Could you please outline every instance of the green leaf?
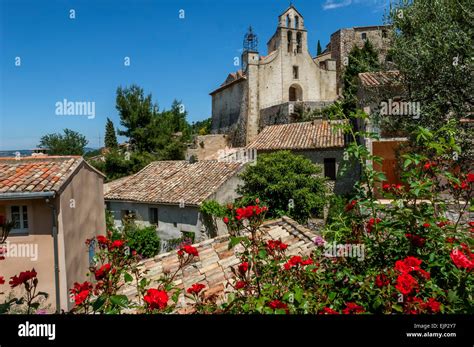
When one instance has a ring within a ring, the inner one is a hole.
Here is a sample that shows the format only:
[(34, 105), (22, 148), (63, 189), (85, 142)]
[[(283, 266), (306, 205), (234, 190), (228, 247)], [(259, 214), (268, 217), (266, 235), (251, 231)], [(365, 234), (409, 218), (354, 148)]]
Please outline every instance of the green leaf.
[(115, 295), (110, 297), (110, 300), (113, 304), (124, 308), (128, 307), (129, 300), (128, 300), (127, 296), (123, 295)]
[(229, 245), (228, 247), (229, 251), (231, 249), (241, 242), (245, 239), (247, 238), (245, 237), (231, 237), (229, 241)]
[(104, 296), (100, 296), (93, 302), (92, 307), (94, 311), (99, 311), (105, 303), (106, 300)]
[(133, 277), (128, 273), (125, 273), (124, 275), (124, 279), (126, 283), (131, 282), (133, 281)]

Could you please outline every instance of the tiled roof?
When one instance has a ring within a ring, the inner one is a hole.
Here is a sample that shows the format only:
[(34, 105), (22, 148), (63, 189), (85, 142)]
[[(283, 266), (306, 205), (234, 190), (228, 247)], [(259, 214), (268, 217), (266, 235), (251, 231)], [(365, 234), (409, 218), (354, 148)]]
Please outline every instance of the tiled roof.
[(392, 71), (378, 72), (369, 72), (359, 73), (359, 78), (362, 86), (367, 87), (377, 87), (391, 85), (396, 85), (400, 84), (400, 73), (396, 69)]
[(205, 161), (199, 161), (195, 163), (190, 163), (186, 161), (157, 161), (150, 164), (140, 171), (117, 184), (113, 181), (105, 185), (105, 199), (155, 203), (160, 203), (179, 204), (181, 200), (187, 205), (198, 205), (212, 194), (224, 183), (230, 178), (238, 173), (242, 167), (242, 163), (231, 162)]
[(318, 120), (318, 121), (295, 123), (267, 126), (258, 134), (256, 138), (247, 148), (261, 150), (281, 150), (288, 149), (292, 150), (309, 149), (319, 149), (344, 147), (344, 135), (342, 129), (338, 129), (332, 125), (339, 124), (343, 121), (332, 121)]
[[(198, 249), (199, 256), (193, 263), (177, 274), (174, 284), (182, 289), (186, 289), (196, 282), (206, 285), (206, 296), (216, 295), (222, 300), (225, 293), (230, 292), (233, 288), (226, 285), (234, 280), (231, 268), (241, 263), (238, 254), (243, 251), (240, 245), (228, 250), (229, 235), (224, 235), (201, 242), (194, 245)], [(288, 217), (284, 217), (264, 223), (261, 230), (266, 233), (266, 239), (279, 239), (288, 245), (287, 254), (292, 255), (298, 255), (305, 256), (309, 255), (315, 246), (314, 242), (315, 234)], [(159, 278), (168, 272), (174, 273), (179, 266), (178, 255), (174, 251), (162, 254), (142, 262), (142, 269), (147, 271), (145, 277), (153, 281)], [(128, 286), (123, 289), (123, 293), (133, 300), (136, 294), (136, 287)], [(181, 293), (178, 309), (183, 310), (190, 301)]]
[(216, 89), (209, 94), (211, 95), (221, 90), (226, 88), (235, 82), (239, 81), (246, 78), (246, 77), (245, 73), (241, 70), (238, 70), (238, 71), (234, 73), (230, 73), (227, 77), (225, 81)]
[(61, 188), (63, 184), (68, 178), (84, 160), (79, 156), (37, 156), (35, 157), (26, 157), (17, 159), (13, 158), (0, 158), (0, 195), (3, 193), (19, 193), (42, 192), (58, 192)]

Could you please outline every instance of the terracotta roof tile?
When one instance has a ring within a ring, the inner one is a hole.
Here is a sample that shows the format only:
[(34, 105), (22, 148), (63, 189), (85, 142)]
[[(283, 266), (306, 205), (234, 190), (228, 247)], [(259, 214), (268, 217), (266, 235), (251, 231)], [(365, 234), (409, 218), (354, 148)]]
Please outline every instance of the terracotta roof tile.
[(258, 134), (256, 138), (248, 147), (249, 149), (264, 150), (282, 150), (286, 149), (293, 150), (331, 148), (344, 147), (344, 137), (343, 130), (334, 126), (343, 122), (341, 121), (320, 121), (305, 122), (267, 126)]
[(113, 181), (106, 184), (104, 189), (107, 193), (104, 196), (106, 200), (115, 200), (160, 203), (180, 204), (181, 199), (187, 205), (198, 205), (212, 194), (224, 183), (230, 178), (238, 173), (242, 167), (242, 163), (231, 162), (205, 161), (199, 161), (195, 163), (191, 163), (184, 161), (158, 161), (150, 164), (136, 174), (122, 179), (119, 185)]
[(67, 179), (83, 161), (82, 157), (78, 156), (55, 156), (53, 157), (26, 157), (18, 159), (12, 158), (0, 158), (0, 193), (46, 192), (59, 191), (62, 185)]
[(359, 73), (359, 79), (362, 86), (367, 87), (377, 87), (391, 85), (396, 85), (400, 84), (401, 76), (398, 70), (394, 70), (392, 71), (370, 72)]

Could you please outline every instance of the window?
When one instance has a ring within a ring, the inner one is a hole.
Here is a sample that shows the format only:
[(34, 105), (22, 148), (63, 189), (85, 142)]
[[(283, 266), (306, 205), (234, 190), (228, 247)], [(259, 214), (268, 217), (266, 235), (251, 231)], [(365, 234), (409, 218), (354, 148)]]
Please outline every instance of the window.
[(154, 208), (152, 207), (150, 208), (149, 209), (149, 220), (150, 224), (158, 225), (158, 208)]
[(297, 16), (295, 16), (294, 27), (296, 29), (300, 28), (299, 27), (299, 17)]
[(331, 180), (335, 180), (336, 178), (336, 162), (335, 158), (325, 158), (324, 161), (324, 175)]
[(387, 30), (383, 29), (382, 32), (382, 38), (386, 38), (389, 36), (387, 34)]
[(298, 79), (299, 77), (299, 73), (298, 66), (293, 66), (293, 79)]
[(12, 231), (27, 231), (29, 227), (28, 216), (28, 210), (27, 206), (23, 205), (21, 206), (12, 206), (10, 207), (11, 219), (14, 224)]
[(288, 41), (288, 45), (287, 49), (289, 53), (290, 52), (293, 50), (291, 50), (292, 46), (292, 32), (290, 31), (289, 30), (287, 35)]
[(290, 17), (288, 14), (286, 17), (286, 27), (289, 28), (291, 23)]
[(366, 40), (367, 38), (367, 34), (365, 33), (361, 33), (361, 38), (362, 40)]
[(299, 31), (296, 36), (297, 40), (297, 53), (301, 53), (302, 51), (302, 35)]

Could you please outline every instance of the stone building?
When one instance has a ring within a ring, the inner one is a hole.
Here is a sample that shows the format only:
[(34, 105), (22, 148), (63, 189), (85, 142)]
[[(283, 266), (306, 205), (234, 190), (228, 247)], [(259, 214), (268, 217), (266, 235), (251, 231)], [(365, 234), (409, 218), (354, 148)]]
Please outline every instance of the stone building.
[(245, 146), (253, 140), (261, 129), (267, 125), (291, 122), (296, 109), (320, 109), (332, 103), (337, 98), (336, 79), (336, 62), (330, 58), (326, 60), (316, 62), (308, 51), (308, 39), (303, 17), (292, 4), (278, 18), (278, 25), (275, 33), (267, 43), (267, 56), (261, 56), (258, 51), (257, 37), (250, 28), (244, 39), (244, 47), (242, 55), (242, 70), (229, 74), (223, 84), (209, 94), (212, 96), (212, 133), (228, 133), (233, 146)]
[(284, 150), (288, 150), (295, 154), (304, 156), (315, 164), (321, 165), (323, 169), (323, 173), (336, 194), (346, 194), (352, 191), (359, 174), (358, 167), (342, 170), (343, 165), (348, 163), (344, 162), (344, 152), (347, 140), (340, 125), (345, 121), (339, 120), (330, 121), (322, 120), (313, 120), (315, 121), (275, 125), (265, 127), (247, 148), (254, 150), (259, 154), (267, 153)]
[(157, 161), (151, 163), (136, 174), (107, 183), (104, 189), (104, 196), (108, 210), (112, 212), (114, 222), (118, 227), (122, 227), (124, 219), (133, 219), (138, 225), (145, 226), (154, 225), (165, 249), (171, 241), (187, 236), (197, 242), (226, 233), (227, 229), (222, 221), (210, 221), (200, 211), (201, 204), (207, 200), (215, 200), (222, 204), (232, 202), (239, 196), (236, 192), (237, 186), (242, 183), (238, 175), (244, 166), (240, 163), (232, 162), (221, 162), (213, 160), (204, 160), (193, 163), (185, 161)]
[(319, 63), (322, 63), (330, 58), (335, 61), (337, 76), (337, 94), (341, 96), (342, 90), (342, 76), (344, 72), (344, 67), (348, 65), (348, 57), (353, 47), (355, 46), (362, 48), (367, 40), (371, 43), (379, 55), (379, 61), (382, 65), (385, 62), (390, 45), (390, 26), (386, 25), (380, 26), (365, 26), (341, 29), (332, 34), (329, 43), (323, 53), (314, 59)]

